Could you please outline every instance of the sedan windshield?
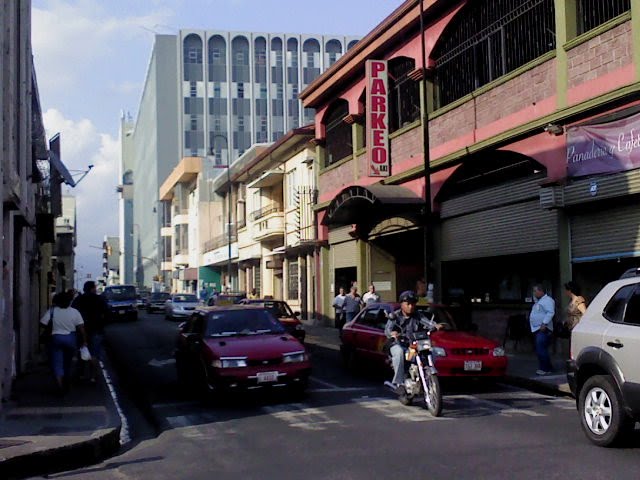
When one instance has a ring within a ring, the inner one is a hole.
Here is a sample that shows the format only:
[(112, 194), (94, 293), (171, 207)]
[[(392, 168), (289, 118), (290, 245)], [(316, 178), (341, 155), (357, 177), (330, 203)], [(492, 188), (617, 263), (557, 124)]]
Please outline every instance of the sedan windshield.
[(122, 286), (120, 287), (113, 287), (107, 288), (104, 292), (104, 296), (109, 300), (132, 300), (136, 299), (136, 291), (135, 287), (131, 286)]
[(458, 329), (455, 321), (449, 311), (443, 308), (439, 307), (424, 307), (418, 306), (418, 312), (424, 317), (432, 320), (439, 324), (444, 324), (446, 330), (450, 331)]
[(173, 302), (178, 303), (197, 303), (198, 301), (197, 297), (194, 295), (177, 295), (173, 297)]
[(258, 309), (252, 310), (231, 310), (211, 313), (208, 320), (206, 335), (211, 337), (220, 336), (247, 335), (272, 334), (278, 334), (286, 332), (281, 324), (267, 311)]

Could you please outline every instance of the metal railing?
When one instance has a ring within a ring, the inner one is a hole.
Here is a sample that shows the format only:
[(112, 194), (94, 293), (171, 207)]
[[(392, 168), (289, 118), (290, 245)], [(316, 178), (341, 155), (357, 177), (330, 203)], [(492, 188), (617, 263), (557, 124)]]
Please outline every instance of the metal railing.
[(578, 5), (578, 33), (581, 34), (591, 30), (624, 13), (630, 10), (631, 6), (631, 0), (611, 0), (607, 1), (597, 0), (579, 0)]
[[(228, 245), (229, 241), (229, 236), (227, 232), (225, 234), (217, 236), (203, 243), (203, 250), (206, 252), (218, 249), (219, 248)], [(237, 232), (232, 230), (231, 237), (231, 243), (237, 242)]]
[(274, 213), (283, 213), (283, 209), (275, 204), (270, 205), (254, 211), (250, 214), (253, 221), (255, 221)]

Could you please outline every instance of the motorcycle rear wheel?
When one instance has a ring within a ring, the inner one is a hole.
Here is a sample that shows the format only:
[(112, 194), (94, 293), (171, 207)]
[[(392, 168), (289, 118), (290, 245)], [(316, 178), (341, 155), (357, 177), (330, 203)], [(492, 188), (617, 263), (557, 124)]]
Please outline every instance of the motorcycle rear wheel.
[(442, 415), (443, 403), (442, 393), (439, 380), (436, 375), (427, 375), (426, 379), (427, 381), (427, 389), (424, 393), (424, 408), (434, 417), (438, 417)]

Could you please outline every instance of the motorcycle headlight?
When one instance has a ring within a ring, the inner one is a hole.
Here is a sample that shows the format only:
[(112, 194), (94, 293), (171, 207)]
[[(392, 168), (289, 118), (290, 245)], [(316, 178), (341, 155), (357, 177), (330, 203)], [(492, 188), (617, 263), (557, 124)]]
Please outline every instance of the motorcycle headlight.
[(497, 347), (493, 349), (493, 356), (496, 357), (503, 357), (505, 356), (505, 352), (504, 348), (500, 347)]
[(224, 358), (224, 357), (218, 360), (214, 360), (211, 365), (215, 368), (238, 368), (247, 367), (247, 362), (246, 358)]
[(444, 348), (440, 347), (433, 347), (432, 346), (431, 351), (434, 357), (446, 357), (446, 351)]
[(295, 329), (299, 331), (303, 331), (304, 330), (304, 326), (301, 324), (297, 324), (295, 328)]
[(302, 351), (298, 352), (296, 352), (288, 353), (283, 355), (283, 363), (295, 363), (302, 362), (306, 361), (308, 357), (307, 356), (306, 352)]

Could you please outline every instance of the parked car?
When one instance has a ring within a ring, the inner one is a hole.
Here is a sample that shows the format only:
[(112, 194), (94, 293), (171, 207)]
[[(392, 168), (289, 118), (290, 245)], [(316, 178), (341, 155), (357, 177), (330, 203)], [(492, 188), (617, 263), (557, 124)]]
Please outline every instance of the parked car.
[(254, 299), (243, 299), (239, 304), (258, 306), (266, 309), (272, 313), (280, 322), (284, 326), (288, 333), (297, 338), (300, 342), (304, 343), (306, 333), (303, 324), (299, 319), (300, 313), (298, 312), (294, 312), (285, 301), (276, 300)]
[(196, 295), (192, 294), (172, 294), (169, 299), (166, 300), (165, 305), (165, 318), (169, 320), (173, 320), (177, 318), (188, 318), (200, 304), (200, 302)]
[(567, 366), (568, 383), (575, 396), (582, 428), (588, 439), (596, 445), (609, 446), (622, 441), (633, 429), (636, 421), (640, 420), (640, 366), (637, 362), (640, 354), (640, 276), (626, 275), (622, 279), (607, 284), (592, 301), (582, 318), (571, 334), (571, 356)]
[(250, 306), (229, 306), (225, 307), (199, 307), (190, 318), (180, 326), (177, 341), (175, 355), (178, 378), (185, 383), (194, 383), (202, 387), (205, 392), (212, 392), (246, 388), (288, 386), (300, 393), (306, 389), (311, 369), (309, 358), (304, 346), (285, 331), (284, 327), (266, 309)]
[[(450, 309), (442, 305), (430, 305), (418, 308), (427, 315), (434, 316), (434, 320), (445, 325), (444, 329), (433, 333), (431, 337), (438, 377), (502, 377), (506, 374), (507, 359), (503, 348), (496, 342), (473, 333), (459, 330)], [(346, 323), (340, 332), (341, 342), (341, 352), (346, 365), (351, 366), (355, 363), (365, 364), (378, 369), (385, 368), (387, 364), (387, 354), (383, 351), (387, 339), (384, 332), (388, 314), (399, 308), (399, 304), (387, 303), (379, 303), (366, 306), (351, 322)]]
[(115, 285), (113, 286), (106, 286), (102, 294), (108, 305), (111, 320), (137, 320), (138, 316), (137, 305), (137, 294), (135, 286), (131, 285)]
[(207, 304), (209, 306), (226, 306), (238, 304), (244, 299), (246, 298), (246, 293), (242, 292), (233, 292), (229, 293), (220, 293), (213, 295), (208, 299)]
[(152, 292), (146, 307), (148, 313), (153, 313), (156, 311), (161, 311), (165, 310), (166, 302), (168, 300), (171, 298), (171, 294), (164, 292)]

